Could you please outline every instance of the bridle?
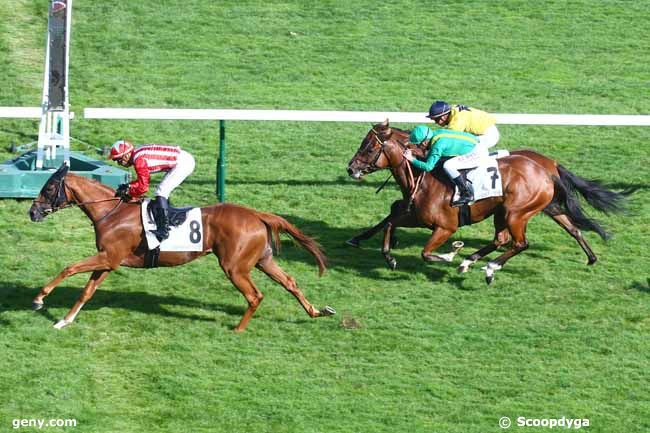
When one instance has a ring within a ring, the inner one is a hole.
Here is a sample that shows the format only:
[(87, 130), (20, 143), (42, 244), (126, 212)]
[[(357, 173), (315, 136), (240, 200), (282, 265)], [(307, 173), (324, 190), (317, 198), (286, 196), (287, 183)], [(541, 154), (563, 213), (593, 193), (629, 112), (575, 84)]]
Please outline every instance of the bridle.
[[(424, 172), (420, 173), (416, 181), (414, 177), (412, 168), (410, 163), (407, 161), (402, 152), (400, 154), (402, 158), (398, 166), (399, 167), (406, 163), (406, 170), (408, 174), (409, 190), (410, 192), (408, 206), (410, 208), (424, 176)], [(373, 126), (371, 130), (380, 146), (380, 148), (373, 160), (369, 165), (370, 171), (375, 171), (381, 169), (376, 164), (382, 154), (385, 154), (388, 159), (388, 155), (385, 149), (386, 145), (386, 141), (381, 139), (380, 135)], [(408, 148), (398, 140), (393, 140), (403, 151)], [(381, 186), (377, 189), (376, 194), (385, 186), (392, 175), (392, 173)]]
[(122, 202), (121, 197), (113, 197), (105, 199), (95, 200), (83, 202), (72, 202), (68, 200), (66, 192), (69, 188), (65, 182), (65, 176), (62, 176), (58, 181), (53, 201), (50, 197), (46, 197), (47, 201), (42, 201), (34, 200), (34, 203), (43, 204), (48, 204), (50, 207), (40, 211), (47, 215), (63, 209), (75, 206), (75, 205), (80, 207), (91, 204), (118, 200), (116, 205), (104, 215), (95, 222), (96, 223), (100, 222), (113, 212)]
[[(385, 149), (386, 145), (386, 141), (381, 139), (379, 134), (374, 127), (370, 130), (374, 134), (375, 138), (380, 145), (380, 149), (378, 150), (376, 155), (371, 163), (369, 163), (369, 168), (375, 171), (381, 168), (377, 166), (377, 162), (383, 153), (388, 159), (388, 156)], [(397, 142), (400, 147), (402, 147), (401, 143)], [(402, 161), (400, 165), (404, 162)]]
[(65, 176), (61, 176), (61, 177), (58, 181), (55, 193), (53, 198), (49, 197), (45, 197), (47, 201), (34, 200), (34, 203), (42, 204), (46, 204), (50, 206), (50, 207), (41, 211), (46, 215), (57, 211), (63, 209), (73, 206), (73, 203), (67, 201), (67, 197), (66, 192), (67, 187), (65, 183)]

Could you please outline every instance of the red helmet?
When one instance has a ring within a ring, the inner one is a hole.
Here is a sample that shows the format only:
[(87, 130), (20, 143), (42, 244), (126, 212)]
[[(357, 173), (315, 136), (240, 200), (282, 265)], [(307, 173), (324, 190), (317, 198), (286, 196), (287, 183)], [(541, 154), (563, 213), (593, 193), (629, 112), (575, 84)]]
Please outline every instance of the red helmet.
[(116, 160), (121, 158), (124, 155), (134, 150), (133, 144), (126, 140), (118, 140), (112, 145), (109, 158), (112, 160)]

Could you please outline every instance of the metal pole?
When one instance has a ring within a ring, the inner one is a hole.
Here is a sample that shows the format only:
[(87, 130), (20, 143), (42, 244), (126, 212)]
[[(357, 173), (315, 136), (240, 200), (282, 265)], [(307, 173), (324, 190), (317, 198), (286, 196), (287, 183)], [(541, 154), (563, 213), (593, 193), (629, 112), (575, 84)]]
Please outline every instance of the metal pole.
[(226, 198), (225, 188), (226, 166), (226, 155), (225, 132), (225, 120), (220, 120), (220, 134), (219, 155), (217, 165), (217, 195), (220, 202), (225, 202)]

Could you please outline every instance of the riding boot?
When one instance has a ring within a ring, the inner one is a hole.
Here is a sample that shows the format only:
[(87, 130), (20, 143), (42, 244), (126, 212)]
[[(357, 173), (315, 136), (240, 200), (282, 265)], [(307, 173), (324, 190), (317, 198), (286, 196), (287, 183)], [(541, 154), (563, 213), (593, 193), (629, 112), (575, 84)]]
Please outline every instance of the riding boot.
[(169, 234), (169, 204), (167, 199), (161, 196), (157, 196), (156, 199), (157, 205), (155, 209), (154, 216), (155, 221), (158, 228), (152, 232), (160, 242), (161, 242), (168, 238)]
[(473, 189), (472, 185), (460, 175), (453, 179), (452, 178), (453, 183), (458, 186), (460, 195), (458, 200), (452, 203), (452, 207), (457, 207), (468, 204), (474, 200), (474, 196)]

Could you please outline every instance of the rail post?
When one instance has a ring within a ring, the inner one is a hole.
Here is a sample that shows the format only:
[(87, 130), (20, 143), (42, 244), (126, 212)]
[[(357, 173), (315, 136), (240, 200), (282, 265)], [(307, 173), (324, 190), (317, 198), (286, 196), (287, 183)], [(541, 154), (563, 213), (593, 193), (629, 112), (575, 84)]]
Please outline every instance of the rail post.
[(220, 125), (219, 154), (217, 164), (217, 186), (216, 191), (219, 201), (223, 203), (226, 199), (225, 187), (226, 167), (226, 155), (225, 132), (225, 120), (219, 120)]

